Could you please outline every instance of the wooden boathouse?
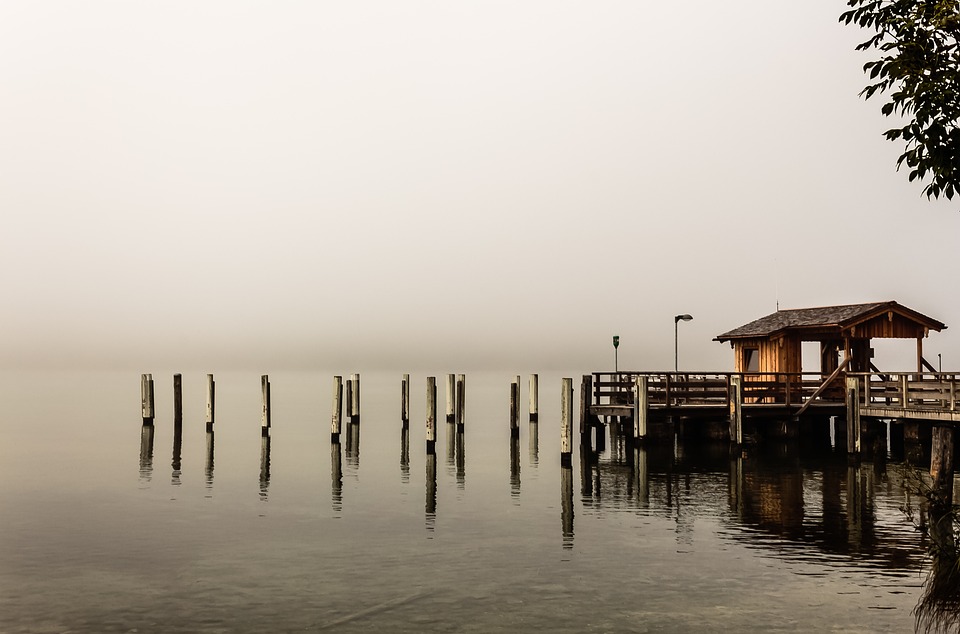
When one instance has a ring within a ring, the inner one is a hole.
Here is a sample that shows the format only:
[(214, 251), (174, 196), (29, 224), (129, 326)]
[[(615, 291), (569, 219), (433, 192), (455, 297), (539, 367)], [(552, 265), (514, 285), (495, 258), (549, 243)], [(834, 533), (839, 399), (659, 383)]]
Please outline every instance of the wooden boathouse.
[[(832, 416), (848, 420), (852, 447), (859, 451), (862, 418), (960, 422), (957, 374), (939, 372), (923, 357), (923, 341), (933, 332), (945, 330), (946, 324), (893, 301), (778, 311), (717, 336), (715, 341), (732, 345), (735, 371), (710, 373), (684, 372), (597, 372), (583, 378), (581, 389), (581, 433), (588, 435), (592, 425), (632, 421), (635, 438), (668, 437), (678, 428), (692, 428), (713, 437), (727, 437), (738, 445), (743, 439), (745, 420), (751, 433), (796, 436), (807, 430), (822, 435)], [(873, 362), (872, 340), (881, 337), (916, 341), (916, 371), (882, 372)], [(819, 370), (803, 373), (801, 351), (804, 342), (819, 343)]]

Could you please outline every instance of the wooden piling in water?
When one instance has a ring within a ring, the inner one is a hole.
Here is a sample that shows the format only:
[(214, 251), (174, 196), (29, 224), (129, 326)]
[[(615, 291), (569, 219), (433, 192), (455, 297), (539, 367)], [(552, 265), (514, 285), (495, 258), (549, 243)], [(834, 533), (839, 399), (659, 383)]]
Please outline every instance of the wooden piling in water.
[(426, 450), (428, 454), (435, 454), (436, 432), (436, 398), (437, 394), (435, 377), (427, 377), (426, 394), (427, 403), (426, 412)]
[(446, 374), (446, 423), (451, 424), (456, 422), (456, 379), (455, 374)]
[(154, 386), (152, 374), (141, 374), (141, 398), (142, 420), (144, 425), (153, 425), (155, 416), (154, 399)]
[(407, 429), (409, 424), (410, 383), (410, 374), (403, 374), (401, 384), (401, 421), (403, 429)]
[(848, 456), (852, 457), (859, 458), (861, 450), (861, 427), (859, 401), (859, 378), (847, 376), (846, 380), (846, 419), (847, 441), (847, 450)]
[(954, 431), (953, 424), (936, 424), (932, 431), (931, 460), (930, 474), (933, 480), (933, 489), (938, 502), (943, 509), (952, 509), (953, 496), (954, 464)]
[(649, 398), (648, 391), (648, 376), (637, 376), (635, 385), (633, 421), (633, 436), (635, 440), (641, 441), (646, 440), (648, 433)]
[(361, 387), (360, 374), (352, 374), (351, 377), (352, 389), (350, 392), (350, 423), (359, 424), (361, 420)]
[(345, 413), (348, 423), (354, 423), (353, 410), (353, 393), (354, 387), (353, 374), (346, 381), (345, 397), (344, 400), (346, 412)]
[(561, 466), (572, 466), (572, 422), (573, 412), (572, 408), (573, 394), (573, 387), (572, 378), (563, 378), (561, 392)]
[(174, 414), (174, 425), (178, 425), (182, 424), (183, 417), (182, 414), (182, 376), (180, 373), (176, 373), (173, 378)]
[(331, 434), (331, 442), (339, 443), (340, 436), (342, 429), (342, 403), (343, 387), (342, 376), (333, 376), (332, 399)]
[(206, 431), (211, 432), (213, 429), (215, 418), (215, 383), (213, 374), (208, 374), (207, 377), (206, 402)]
[(729, 405), (730, 409), (729, 418), (729, 434), (731, 444), (738, 446), (742, 445), (743, 410), (742, 407), (742, 376), (737, 375), (730, 377), (729, 391)]
[(265, 437), (269, 436), (271, 428), (271, 408), (270, 383), (268, 375), (261, 375), (262, 406), (262, 436)]
[(511, 438), (519, 438), (519, 433), (518, 414), (519, 410), (518, 406), (519, 394), (519, 384), (516, 382), (512, 382), (510, 389), (510, 432)]
[(538, 422), (538, 391), (539, 393), (538, 382), (539, 379), (538, 374), (531, 374), (529, 378), (529, 393), (528, 397), (529, 403), (529, 422)]
[(585, 445), (592, 448), (592, 442), (591, 437), (592, 425), (590, 419), (589, 407), (592, 393), (592, 375), (583, 375), (581, 381), (579, 421), (579, 429), (581, 445)]
[(521, 406), (520, 402), (521, 394), (521, 376), (516, 374), (514, 383), (517, 385), (516, 392), (516, 397), (514, 401), (515, 417), (519, 424)]
[(465, 407), (465, 375), (460, 373), (457, 377), (456, 390), (457, 411), (456, 415), (457, 431), (462, 433), (464, 429)]

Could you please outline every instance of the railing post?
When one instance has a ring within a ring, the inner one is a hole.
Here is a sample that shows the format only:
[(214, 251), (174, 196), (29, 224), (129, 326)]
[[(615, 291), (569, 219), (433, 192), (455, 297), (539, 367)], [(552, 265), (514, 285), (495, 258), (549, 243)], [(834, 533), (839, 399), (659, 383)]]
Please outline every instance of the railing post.
[(906, 408), (908, 401), (908, 380), (909, 376), (906, 374), (901, 374), (900, 377), (901, 388), (900, 400), (901, 408)]
[(852, 455), (859, 456), (861, 450), (860, 427), (859, 390), (859, 379), (849, 375), (846, 379), (846, 412), (847, 434), (847, 447), (848, 455)]
[(729, 405), (729, 409), (730, 439), (731, 443), (738, 446), (742, 444), (742, 401), (743, 397), (742, 388), (742, 375), (730, 375), (729, 380), (730, 389), (728, 393)]
[(955, 379), (955, 375), (951, 375), (949, 389), (949, 403), (950, 411), (955, 411), (956, 409)]

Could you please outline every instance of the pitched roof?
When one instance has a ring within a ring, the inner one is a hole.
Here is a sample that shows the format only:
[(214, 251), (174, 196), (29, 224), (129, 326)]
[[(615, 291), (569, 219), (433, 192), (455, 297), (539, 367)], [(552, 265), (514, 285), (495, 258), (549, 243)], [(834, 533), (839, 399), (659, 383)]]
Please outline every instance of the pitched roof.
[(765, 337), (787, 329), (835, 327), (842, 329), (871, 317), (878, 313), (893, 311), (935, 330), (939, 331), (946, 328), (945, 324), (903, 306), (894, 301), (786, 310), (781, 310), (717, 336), (714, 340), (722, 342), (730, 339), (749, 337)]

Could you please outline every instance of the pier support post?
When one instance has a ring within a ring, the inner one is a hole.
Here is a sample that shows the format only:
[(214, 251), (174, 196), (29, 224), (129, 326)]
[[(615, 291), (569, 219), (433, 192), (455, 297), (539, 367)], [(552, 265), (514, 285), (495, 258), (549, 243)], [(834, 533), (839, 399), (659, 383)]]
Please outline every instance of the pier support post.
[(437, 394), (435, 377), (427, 377), (426, 396), (427, 403), (426, 412), (426, 450), (428, 455), (432, 455), (435, 453), (436, 433), (436, 398)]
[(215, 382), (213, 374), (207, 374), (206, 399), (206, 432), (212, 432), (215, 420)]
[(270, 384), (268, 375), (261, 375), (262, 407), (262, 436), (267, 438), (270, 434), (271, 426), (271, 407)]
[(563, 378), (561, 392), (561, 465), (565, 467), (572, 467), (572, 420), (573, 412), (572, 408), (573, 394), (573, 387), (572, 378)]
[(152, 374), (141, 374), (141, 398), (142, 420), (144, 425), (153, 425), (155, 416), (154, 401), (154, 386)]
[(342, 376), (333, 376), (332, 399), (331, 432), (331, 443), (339, 443), (342, 426), (342, 401), (343, 389)]
[(361, 385), (360, 374), (352, 374), (350, 380), (352, 384), (352, 390), (348, 391), (350, 395), (350, 423), (359, 424), (361, 420), (361, 399), (360, 395)]
[(446, 374), (446, 422), (449, 424), (456, 422), (456, 387), (455, 374)]
[(538, 422), (538, 385), (539, 379), (538, 374), (531, 374), (529, 378), (529, 422), (534, 423)]
[(738, 446), (742, 445), (743, 414), (742, 403), (743, 403), (742, 376), (738, 375), (734, 375), (730, 377), (730, 386), (729, 401), (730, 413), (729, 417), (730, 429), (729, 433), (731, 444)]
[(410, 374), (403, 374), (401, 384), (401, 421), (403, 429), (407, 429), (409, 424), (410, 383)]
[(847, 436), (847, 452), (849, 456), (859, 458), (861, 450), (861, 427), (859, 401), (859, 377), (846, 377), (846, 414)]
[(934, 492), (937, 497), (937, 502), (944, 509), (952, 508), (953, 494), (954, 466), (954, 431), (953, 424), (936, 424), (932, 431), (931, 461), (930, 474), (933, 480), (933, 486)]
[(519, 427), (518, 418), (519, 408), (518, 404), (520, 391), (518, 382), (512, 382), (510, 388), (510, 434), (511, 438), (519, 438)]
[(463, 432), (464, 428), (465, 410), (465, 375), (460, 373), (457, 377), (456, 388), (456, 395), (457, 411), (456, 416), (457, 432)]
[(580, 399), (580, 416), (579, 429), (581, 446), (585, 446), (592, 450), (592, 418), (590, 414), (590, 404), (592, 396), (592, 375), (582, 375)]
[(646, 439), (648, 432), (649, 397), (648, 392), (648, 376), (637, 376), (635, 386), (633, 421), (633, 436), (635, 440), (641, 441)]
[(179, 372), (173, 375), (174, 407), (174, 426), (181, 425), (183, 420), (182, 411), (182, 376)]

